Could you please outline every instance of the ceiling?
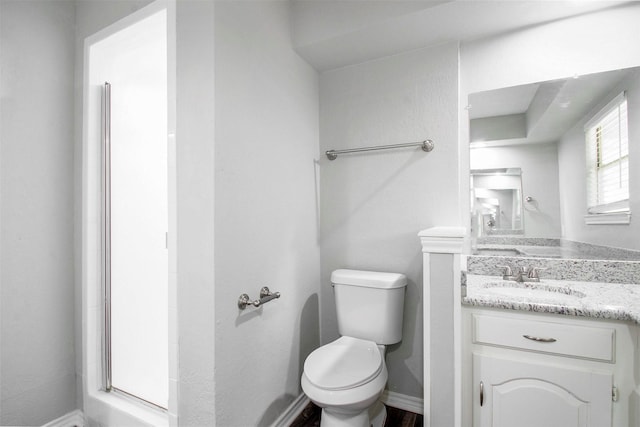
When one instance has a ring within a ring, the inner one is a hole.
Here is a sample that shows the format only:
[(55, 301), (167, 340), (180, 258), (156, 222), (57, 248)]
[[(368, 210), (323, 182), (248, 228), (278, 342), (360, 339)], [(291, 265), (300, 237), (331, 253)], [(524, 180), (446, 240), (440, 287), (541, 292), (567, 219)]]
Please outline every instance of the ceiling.
[(579, 121), (590, 114), (602, 101), (605, 96), (611, 92), (631, 73), (638, 72), (638, 68), (624, 69), (575, 77), (470, 94), (469, 101), (470, 132), (472, 146), (482, 142), (481, 146), (509, 145), (527, 143), (542, 143), (556, 141)]
[(293, 43), (298, 53), (318, 70), (323, 71), (342, 67), (415, 49), (456, 41), (470, 41), (578, 15), (618, 6), (629, 1), (549, 1), (545, 0), (529, 1), (509, 0), (505, 1), (459, 0), (438, 1), (434, 0), (292, 0), (291, 17)]

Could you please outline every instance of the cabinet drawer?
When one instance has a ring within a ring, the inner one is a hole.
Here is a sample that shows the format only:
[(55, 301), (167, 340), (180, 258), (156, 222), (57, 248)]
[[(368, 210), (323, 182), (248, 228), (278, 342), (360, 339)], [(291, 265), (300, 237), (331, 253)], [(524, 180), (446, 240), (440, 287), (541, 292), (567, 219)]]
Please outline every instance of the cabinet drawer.
[(615, 330), (611, 328), (584, 326), (562, 323), (481, 315), (473, 315), (473, 342), (479, 344), (487, 344), (541, 352), (613, 362), (614, 356)]

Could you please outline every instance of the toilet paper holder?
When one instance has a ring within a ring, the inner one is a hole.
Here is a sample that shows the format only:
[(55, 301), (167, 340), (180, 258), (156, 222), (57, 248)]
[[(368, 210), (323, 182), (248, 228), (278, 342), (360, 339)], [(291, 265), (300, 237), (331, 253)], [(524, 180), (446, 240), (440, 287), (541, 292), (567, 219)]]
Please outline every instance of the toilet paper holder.
[(248, 294), (244, 293), (239, 296), (237, 305), (240, 310), (244, 310), (248, 305), (252, 305), (255, 307), (259, 307), (264, 304), (275, 299), (280, 298), (280, 292), (271, 292), (267, 286), (261, 288), (260, 293), (260, 298), (252, 302)]

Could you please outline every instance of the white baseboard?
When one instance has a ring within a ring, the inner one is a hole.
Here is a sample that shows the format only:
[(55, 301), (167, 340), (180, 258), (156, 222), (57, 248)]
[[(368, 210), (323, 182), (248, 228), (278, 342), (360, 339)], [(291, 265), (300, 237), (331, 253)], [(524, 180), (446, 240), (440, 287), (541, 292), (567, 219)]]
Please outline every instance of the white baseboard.
[[(386, 405), (403, 410), (424, 415), (423, 399), (405, 395), (391, 391), (385, 390), (381, 398), (382, 402)], [(289, 405), (280, 417), (273, 422), (271, 427), (287, 427), (297, 418), (310, 402), (309, 398), (303, 393), (302, 393)], [(85, 427), (84, 413), (80, 410), (75, 410), (44, 425), (43, 427)]]
[(399, 409), (419, 414), (424, 415), (424, 399), (405, 395), (387, 390), (385, 390), (381, 398), (382, 402), (386, 405)]
[(84, 413), (80, 410), (74, 410), (44, 425), (43, 427), (85, 427)]
[(283, 414), (280, 415), (271, 425), (271, 427), (288, 427), (300, 414), (310, 402), (309, 398), (303, 393), (302, 393), (287, 407)]

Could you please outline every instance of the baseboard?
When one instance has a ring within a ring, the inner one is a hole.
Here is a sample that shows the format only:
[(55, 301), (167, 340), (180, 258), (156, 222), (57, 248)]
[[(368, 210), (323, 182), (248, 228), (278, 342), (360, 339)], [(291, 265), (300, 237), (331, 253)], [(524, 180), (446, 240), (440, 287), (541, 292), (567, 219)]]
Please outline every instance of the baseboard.
[(271, 427), (288, 427), (300, 414), (310, 402), (309, 398), (302, 392), (286, 409), (271, 425)]
[(84, 413), (80, 410), (74, 410), (46, 424), (41, 427), (85, 427)]
[[(383, 403), (392, 407), (419, 414), (424, 414), (423, 399), (405, 395), (391, 391), (385, 390), (381, 398)], [(280, 417), (274, 421), (271, 427), (287, 427), (292, 423), (310, 402), (309, 398), (303, 393), (302, 393), (289, 405)], [(46, 424), (41, 427), (85, 427), (84, 413), (80, 410), (75, 410)]]
[(385, 390), (381, 398), (382, 402), (386, 405), (406, 411), (424, 415), (424, 400), (420, 398), (409, 396), (387, 390)]

